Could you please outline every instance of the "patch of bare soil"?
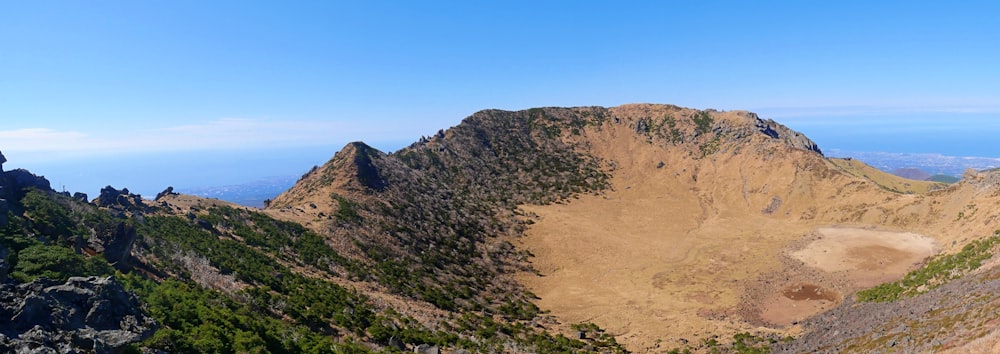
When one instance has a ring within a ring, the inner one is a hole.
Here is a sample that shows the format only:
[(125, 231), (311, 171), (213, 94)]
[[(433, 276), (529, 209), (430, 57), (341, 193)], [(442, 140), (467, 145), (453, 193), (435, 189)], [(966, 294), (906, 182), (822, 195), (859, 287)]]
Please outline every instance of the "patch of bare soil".
[(859, 303), (848, 297), (842, 304), (831, 310), (810, 318), (802, 323), (805, 333), (794, 341), (785, 343), (777, 343), (773, 349), (777, 353), (870, 353), (877, 352), (916, 353), (940, 352), (951, 353), (999, 353), (1000, 346), (1000, 322), (996, 315), (1000, 309), (1000, 269), (994, 268), (969, 277), (960, 278), (915, 297), (887, 303)]
[(787, 254), (780, 271), (764, 275), (756, 282), (748, 283), (748, 293), (754, 295), (744, 297), (743, 307), (747, 320), (767, 326), (784, 327), (796, 324), (839, 305), (846, 294), (888, 281), (892, 281), (900, 278), (938, 250), (935, 240), (914, 233), (882, 231), (868, 229), (824, 227), (817, 230), (811, 239), (803, 240), (802, 245)]
[(938, 246), (933, 239), (915, 233), (882, 231), (852, 228), (822, 228), (817, 231), (822, 237), (800, 250), (792, 253), (792, 257), (811, 267), (830, 273), (841, 274), (846, 277), (857, 287), (868, 287), (899, 278), (918, 265), (926, 258), (938, 252)]

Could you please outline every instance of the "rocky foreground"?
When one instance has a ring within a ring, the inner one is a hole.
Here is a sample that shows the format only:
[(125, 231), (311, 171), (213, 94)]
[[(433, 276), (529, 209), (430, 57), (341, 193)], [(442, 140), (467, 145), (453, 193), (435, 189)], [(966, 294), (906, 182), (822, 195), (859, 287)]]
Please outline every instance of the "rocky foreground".
[(17, 285), (7, 284), (0, 285), (0, 352), (37, 353), (110, 353), (127, 344), (147, 338), (155, 331), (156, 325), (154, 320), (142, 313), (139, 300), (133, 295), (125, 291), (113, 277), (73, 277), (64, 282), (42, 279)]

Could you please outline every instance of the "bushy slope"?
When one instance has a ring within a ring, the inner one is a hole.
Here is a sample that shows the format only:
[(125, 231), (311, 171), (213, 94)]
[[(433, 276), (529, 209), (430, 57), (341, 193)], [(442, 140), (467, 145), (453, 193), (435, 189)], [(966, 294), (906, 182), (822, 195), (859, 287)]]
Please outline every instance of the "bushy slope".
[[(866, 165), (825, 160), (816, 144), (795, 131), (747, 112), (703, 111), (663, 105), (630, 105), (619, 107), (543, 108), (514, 112), (491, 110), (475, 113), (458, 125), (388, 154), (361, 143), (351, 143), (324, 165), (315, 167), (261, 211), (166, 192), (152, 202), (108, 187), (94, 203), (54, 192), (41, 182), (4, 189), (6, 217), (2, 231), (0, 275), (19, 283), (42, 277), (60, 279), (80, 275), (111, 275), (137, 294), (160, 327), (151, 337), (132, 346), (172, 352), (345, 352), (434, 350), (485, 352), (625, 352), (614, 336), (591, 323), (562, 324), (536, 307), (537, 298), (515, 279), (515, 273), (533, 273), (531, 253), (513, 246), (535, 219), (521, 206), (571, 204), (582, 198), (603, 199), (617, 177), (637, 187), (641, 178), (672, 182), (670, 189), (688, 193), (696, 224), (708, 223), (720, 228), (743, 212), (774, 225), (789, 221), (862, 223), (876, 219), (899, 226), (931, 224), (921, 217), (963, 210), (956, 221), (967, 228), (988, 226), (994, 213), (976, 208), (965, 194), (989, 194), (989, 176), (956, 187), (937, 196), (904, 198), (902, 193), (922, 194), (936, 185), (863, 176)], [(712, 336), (690, 348), (702, 350), (760, 351), (775, 343), (779, 337), (740, 333), (720, 340)], [(838, 181), (829, 191), (813, 188), (827, 178)], [(858, 193), (866, 196), (844, 201), (837, 198)]]

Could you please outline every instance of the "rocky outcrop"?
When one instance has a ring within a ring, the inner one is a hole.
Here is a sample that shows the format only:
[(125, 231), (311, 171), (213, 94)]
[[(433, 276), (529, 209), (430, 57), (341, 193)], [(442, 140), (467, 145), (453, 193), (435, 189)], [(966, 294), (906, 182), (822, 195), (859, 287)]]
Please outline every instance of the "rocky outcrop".
[(40, 190), (47, 191), (51, 190), (50, 182), (42, 176), (36, 175), (24, 169), (17, 169), (3, 172), (3, 185), (11, 191), (17, 191), (32, 187)]
[(2, 168), (3, 163), (7, 162), (7, 160), (4, 155), (0, 151), (0, 173), (4, 172), (3, 171), (3, 166)]
[(72, 196), (73, 199), (86, 203), (89, 202), (88, 194), (80, 192), (74, 192)]
[(101, 189), (100, 195), (93, 201), (97, 206), (107, 208), (115, 214), (123, 214), (126, 212), (134, 214), (143, 214), (153, 210), (143, 202), (140, 194), (131, 194), (127, 188), (118, 190), (109, 185)]
[(88, 241), (88, 247), (97, 252), (102, 254), (108, 262), (116, 268), (123, 271), (127, 270), (133, 246), (137, 238), (137, 234), (134, 227), (124, 222), (119, 222), (112, 225), (100, 225), (95, 229), (96, 237), (91, 237)]
[(0, 227), (6, 227), (9, 221), (8, 218), (9, 206), (7, 201), (4, 197), (4, 193), (2, 185), (0, 186)]
[(166, 189), (157, 194), (154, 200), (158, 201), (164, 197), (166, 196), (173, 195), (177, 195), (177, 193), (174, 193), (174, 189), (172, 186), (168, 186)]
[(756, 120), (755, 127), (762, 133), (774, 139), (780, 140), (795, 148), (812, 151), (822, 155), (822, 152), (817, 144), (803, 134), (793, 130), (770, 119), (766, 120), (761, 119), (754, 113), (748, 113), (749, 117)]
[(10, 266), (7, 260), (10, 253), (10, 249), (4, 244), (0, 242), (0, 284), (6, 281)]
[(24, 353), (46, 352), (73, 353), (79, 352), (114, 353), (127, 344), (145, 339), (152, 334), (156, 326), (155, 321), (143, 313), (137, 298), (124, 290), (114, 278), (84, 277), (73, 277), (64, 283), (46, 279), (41, 279), (28, 283), (16, 285), (8, 284), (0, 285), (0, 351)]

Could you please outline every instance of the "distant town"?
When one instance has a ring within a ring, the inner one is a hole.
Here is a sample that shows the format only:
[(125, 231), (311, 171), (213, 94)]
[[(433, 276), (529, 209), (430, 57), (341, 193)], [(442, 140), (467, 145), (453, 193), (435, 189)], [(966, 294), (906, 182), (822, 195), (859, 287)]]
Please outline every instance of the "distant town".
[(824, 151), (825, 155), (832, 157), (853, 158), (864, 162), (883, 171), (890, 172), (906, 168), (914, 168), (919, 169), (931, 175), (947, 175), (957, 177), (961, 177), (965, 170), (970, 168), (981, 171), (1000, 167), (1000, 158), (982, 157), (965, 157), (926, 153), (901, 153), (879, 152), (860, 152), (831, 149)]

